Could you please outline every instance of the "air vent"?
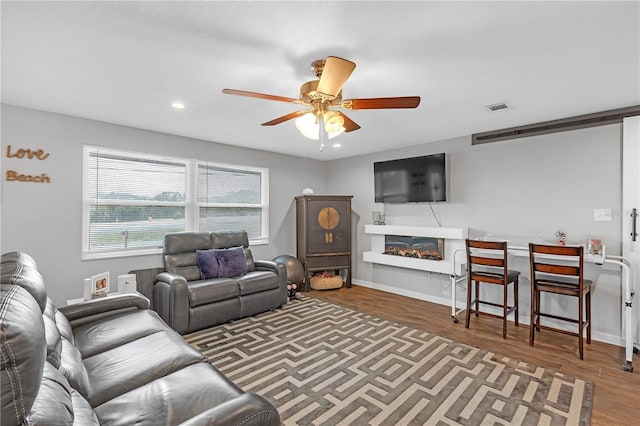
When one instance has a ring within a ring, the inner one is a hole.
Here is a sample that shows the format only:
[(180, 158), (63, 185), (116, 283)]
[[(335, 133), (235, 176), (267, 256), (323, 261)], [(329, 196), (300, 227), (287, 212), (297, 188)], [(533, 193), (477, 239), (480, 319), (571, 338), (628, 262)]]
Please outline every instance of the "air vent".
[(490, 111), (493, 112), (501, 110), (508, 109), (509, 107), (506, 103), (502, 102), (499, 103), (487, 105), (484, 107), (486, 108)]

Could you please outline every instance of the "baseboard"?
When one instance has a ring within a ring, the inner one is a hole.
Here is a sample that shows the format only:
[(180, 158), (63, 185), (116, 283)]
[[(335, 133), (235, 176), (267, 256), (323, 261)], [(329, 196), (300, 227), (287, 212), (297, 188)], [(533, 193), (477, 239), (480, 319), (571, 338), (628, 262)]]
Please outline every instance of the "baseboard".
[(357, 279), (352, 280), (353, 284), (359, 285), (370, 288), (390, 293), (439, 304), (450, 306), (451, 302), (450, 298), (431, 295), (423, 293), (394, 287)]
[[(395, 287), (358, 279), (353, 279), (352, 282), (357, 285), (407, 297), (447, 306), (451, 306), (451, 299), (447, 297), (441, 297)], [(592, 340), (622, 347), (625, 346), (624, 340), (621, 336), (617, 336), (606, 333), (592, 331)], [(567, 330), (570, 330), (564, 323), (554, 323), (553, 326)], [(520, 317), (519, 322), (528, 326), (529, 322), (527, 318)], [(499, 313), (499, 309), (489, 306), (487, 311), (495, 313)], [(458, 302), (458, 309), (463, 309), (464, 305)], [(463, 318), (457, 318), (460, 320)]]

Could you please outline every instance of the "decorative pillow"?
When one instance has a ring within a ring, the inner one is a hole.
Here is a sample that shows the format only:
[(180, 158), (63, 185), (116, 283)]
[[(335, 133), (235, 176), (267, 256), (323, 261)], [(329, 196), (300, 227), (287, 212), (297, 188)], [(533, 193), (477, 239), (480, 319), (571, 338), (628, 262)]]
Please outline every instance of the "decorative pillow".
[(196, 250), (197, 258), (201, 273), (201, 279), (205, 279), (218, 278), (219, 274), (219, 266), (218, 261), (216, 255), (216, 250), (212, 249), (207, 250)]
[(219, 278), (230, 278), (245, 275), (247, 272), (247, 261), (242, 246), (225, 249), (218, 249), (215, 251), (219, 267)]

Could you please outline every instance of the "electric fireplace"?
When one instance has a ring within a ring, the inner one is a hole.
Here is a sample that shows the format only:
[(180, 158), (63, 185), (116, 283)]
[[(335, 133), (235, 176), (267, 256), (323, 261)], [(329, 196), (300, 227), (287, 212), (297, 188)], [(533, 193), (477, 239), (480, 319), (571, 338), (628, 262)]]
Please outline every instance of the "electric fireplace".
[(385, 248), (383, 254), (415, 258), (441, 261), (444, 257), (444, 238), (423, 237), (411, 236), (389, 235), (385, 235)]

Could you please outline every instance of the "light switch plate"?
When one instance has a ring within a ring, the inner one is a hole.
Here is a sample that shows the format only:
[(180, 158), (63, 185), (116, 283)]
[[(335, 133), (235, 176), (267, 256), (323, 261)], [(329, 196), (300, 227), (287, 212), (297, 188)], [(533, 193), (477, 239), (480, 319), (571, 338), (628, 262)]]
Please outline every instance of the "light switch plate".
[(612, 209), (594, 209), (594, 215), (593, 220), (596, 221), (612, 221)]

